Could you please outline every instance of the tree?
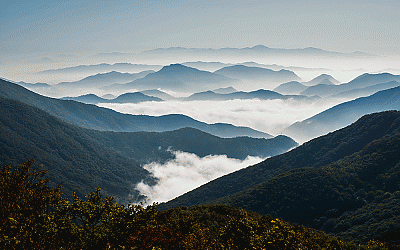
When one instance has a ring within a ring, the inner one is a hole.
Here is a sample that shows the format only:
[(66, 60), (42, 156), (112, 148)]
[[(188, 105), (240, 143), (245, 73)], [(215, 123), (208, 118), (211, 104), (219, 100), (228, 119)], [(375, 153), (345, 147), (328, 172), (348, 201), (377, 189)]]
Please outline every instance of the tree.
[[(28, 161), (14, 169), (8, 165), (3, 166), (0, 175), (0, 223), (1, 227), (0, 232), (0, 248), (7, 249), (32, 249), (55, 248), (60, 242), (60, 235), (70, 232), (70, 219), (65, 212), (70, 203), (62, 197), (61, 185), (54, 188), (48, 187), (49, 179), (43, 178), (47, 171), (41, 170), (37, 167), (33, 167), (33, 161)], [(69, 240), (69, 237), (62, 237), (61, 241), (65, 240)]]

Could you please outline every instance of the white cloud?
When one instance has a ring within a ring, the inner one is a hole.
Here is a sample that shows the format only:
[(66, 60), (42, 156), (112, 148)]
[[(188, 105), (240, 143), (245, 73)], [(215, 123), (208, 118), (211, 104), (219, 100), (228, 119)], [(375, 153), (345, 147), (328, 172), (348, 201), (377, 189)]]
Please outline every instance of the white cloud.
[(178, 101), (156, 102), (145, 102), (137, 104), (99, 104), (99, 106), (110, 108), (119, 112), (138, 115), (142, 114), (156, 116), (171, 114), (183, 114), (191, 117), (197, 120), (208, 123), (229, 123), (238, 126), (246, 126), (261, 131), (276, 135), (284, 128), (297, 121), (302, 121), (339, 103), (339, 101), (320, 101), (313, 103), (303, 103), (291, 101), (275, 100), (262, 100), (255, 99), (251, 100), (210, 101), (196, 101), (184, 102)]
[(147, 185), (142, 182), (137, 185), (136, 188), (141, 194), (147, 196), (147, 203), (150, 204), (153, 202), (165, 202), (181, 195), (219, 177), (262, 161), (264, 159), (257, 157), (248, 157), (244, 160), (241, 160), (229, 158), (225, 155), (219, 155), (200, 157), (192, 153), (180, 152), (173, 152), (175, 155), (175, 159), (169, 161), (164, 164), (152, 163), (145, 165), (144, 168), (151, 172), (154, 176), (159, 179), (158, 184), (154, 186)]

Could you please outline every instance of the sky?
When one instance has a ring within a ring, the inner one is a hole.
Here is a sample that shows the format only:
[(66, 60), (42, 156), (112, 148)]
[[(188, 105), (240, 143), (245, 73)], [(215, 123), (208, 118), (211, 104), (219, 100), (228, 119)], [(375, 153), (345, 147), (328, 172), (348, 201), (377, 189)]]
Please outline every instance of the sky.
[(90, 55), (103, 52), (139, 52), (145, 50), (178, 46), (192, 48), (250, 47), (260, 44), (276, 48), (294, 48), (315, 47), (327, 50), (342, 52), (360, 51), (382, 55), (400, 55), (400, 19), (398, 15), (400, 1), (256, 1), (228, 0), (206, 1), (150, 1), (146, 0), (136, 1), (119, 0), (109, 1), (77, 0), (1, 0), (0, 5), (0, 58), (0, 62), (26, 56), (57, 58), (80, 55)]
[[(326, 1), (262, 0), (207, 0), (203, 1), (163, 0), (112, 0), (0, 0), (0, 76), (15, 81), (58, 83), (66, 80), (50, 75), (45, 77), (35, 73), (42, 70), (94, 63), (91, 56), (100, 53), (137, 53), (158, 48), (178, 47), (219, 49), (228, 47), (241, 48), (262, 45), (273, 48), (283, 48), (287, 49), (313, 47), (331, 51), (348, 53), (359, 51), (391, 58), (379, 61), (373, 59), (362, 64), (350, 59), (344, 63), (336, 60), (327, 62), (311, 59), (307, 63), (303, 60), (280, 62), (270, 58), (263, 59), (258, 63), (271, 64), (275, 63), (287, 66), (324, 67), (337, 70), (329, 73), (343, 82), (348, 81), (366, 69), (381, 70), (387, 68), (399, 69), (400, 47), (400, 0), (385, 1), (335, 0)], [(247, 126), (276, 135), (283, 128), (294, 122), (305, 119), (334, 105), (335, 103), (313, 103), (301, 105), (279, 101), (237, 100), (218, 103), (218, 110), (213, 102), (169, 103), (149, 103), (137, 105), (103, 105), (125, 113), (159, 115), (170, 113), (182, 113), (204, 122), (226, 122), (241, 126)], [(150, 201), (164, 201), (170, 199), (217, 177), (263, 160), (255, 157), (240, 161), (220, 156), (209, 156), (201, 158), (185, 152), (175, 152), (176, 158), (162, 165), (153, 163), (145, 167), (161, 181), (155, 187), (149, 187), (142, 183), (136, 187), (141, 193), (147, 195)], [(309, 80), (320, 73), (312, 71), (305, 80)], [(162, 58), (158, 58), (151, 64), (162, 64)]]

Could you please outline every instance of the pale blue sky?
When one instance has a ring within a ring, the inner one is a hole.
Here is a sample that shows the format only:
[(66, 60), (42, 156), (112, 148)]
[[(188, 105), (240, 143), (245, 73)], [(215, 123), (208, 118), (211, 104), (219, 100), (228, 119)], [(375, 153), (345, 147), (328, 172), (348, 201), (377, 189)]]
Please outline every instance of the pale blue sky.
[(269, 47), (292, 48), (316, 47), (328, 50), (344, 52), (362, 51), (377, 54), (399, 54), (400, 48), (400, 1), (245, 1), (234, 0), (210, 1), (128, 1), (124, 0), (104, 1), (80, 0), (70, 1), (50, 0), (0, 0), (0, 57), (9, 58), (15, 55), (38, 54), (49, 57), (64, 54), (93, 54), (101, 52), (134, 52), (162, 47), (194, 47), (198, 48), (245, 47), (261, 44)]

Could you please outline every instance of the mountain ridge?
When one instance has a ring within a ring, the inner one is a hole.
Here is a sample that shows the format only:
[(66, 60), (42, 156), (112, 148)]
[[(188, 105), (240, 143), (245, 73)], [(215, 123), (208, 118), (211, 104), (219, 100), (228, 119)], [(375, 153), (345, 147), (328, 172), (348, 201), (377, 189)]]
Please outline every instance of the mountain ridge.
[(400, 87), (393, 88), (381, 91), (367, 97), (363, 97), (350, 101), (339, 104), (318, 114), (300, 122), (297, 122), (284, 129), (283, 133), (300, 141), (304, 141), (317, 136), (322, 135), (331, 131), (348, 125), (364, 115), (370, 113), (384, 111), (393, 109), (396, 110), (400, 110)]
[(181, 115), (168, 115), (156, 117), (141, 115), (134, 115), (122, 114), (112, 110), (95, 106), (90, 104), (85, 104), (73, 101), (56, 99), (42, 96), (10, 82), (2, 80), (0, 80), (0, 96), (10, 99), (19, 101), (39, 108), (69, 123), (83, 127), (92, 129), (101, 130), (133, 132), (138, 131), (159, 132), (187, 127), (191, 127), (222, 137), (248, 136), (258, 138), (268, 138), (272, 137), (271, 135), (245, 127), (237, 127), (230, 124), (209, 124), (197, 121), (187, 116)]

